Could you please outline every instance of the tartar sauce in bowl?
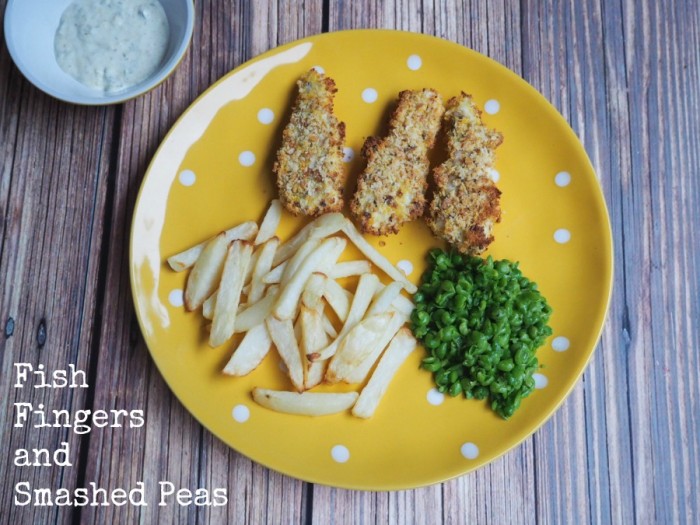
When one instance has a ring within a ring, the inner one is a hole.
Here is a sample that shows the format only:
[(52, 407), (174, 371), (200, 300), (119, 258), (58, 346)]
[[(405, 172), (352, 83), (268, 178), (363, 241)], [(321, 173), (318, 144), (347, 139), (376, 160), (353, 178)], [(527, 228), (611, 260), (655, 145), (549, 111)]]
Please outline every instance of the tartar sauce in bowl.
[(58, 64), (64, 71), (83, 84), (105, 92), (113, 92), (133, 86), (145, 80), (159, 68), (164, 57), (169, 39), (169, 29), (167, 17), (159, 0), (74, 0), (63, 13), (54, 39), (54, 52)]

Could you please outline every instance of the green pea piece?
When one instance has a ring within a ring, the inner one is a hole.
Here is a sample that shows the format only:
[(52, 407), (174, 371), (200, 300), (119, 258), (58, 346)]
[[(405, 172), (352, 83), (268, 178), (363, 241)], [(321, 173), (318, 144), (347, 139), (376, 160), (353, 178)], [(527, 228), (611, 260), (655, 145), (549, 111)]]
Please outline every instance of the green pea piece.
[(427, 334), (428, 331), (426, 327), (420, 327), (412, 326), (412, 329), (416, 338), (422, 340)]
[(459, 382), (455, 382), (450, 386), (449, 391), (449, 395), (453, 397), (455, 397), (462, 393), (462, 388), (460, 383)]
[(430, 316), (427, 312), (422, 310), (418, 310), (416, 316), (416, 321), (419, 326), (423, 326), (427, 325), (430, 321)]
[(469, 329), (468, 322), (466, 319), (461, 319), (459, 323), (458, 329), (459, 333), (463, 336), (465, 336), (469, 333)]
[(425, 347), (430, 350), (434, 350), (439, 346), (440, 342), (439, 337), (435, 334), (429, 331), (426, 335), (423, 341)]
[(423, 368), (431, 372), (435, 372), (439, 370), (442, 366), (442, 364), (438, 361), (426, 362), (426, 360), (424, 360), (422, 364)]
[(502, 371), (507, 372), (511, 371), (514, 367), (515, 365), (512, 359), (506, 359), (501, 361), (500, 361), (498, 365), (497, 366), (498, 369)]
[(449, 383), (449, 374), (450, 373), (445, 370), (441, 370), (436, 373), (435, 378), (435, 382), (439, 385), (441, 386), (446, 385)]
[(458, 336), (459, 338), (459, 333), (457, 329), (452, 325), (448, 325), (440, 330), (440, 339), (445, 342), (449, 342), (454, 341)]
[(535, 283), (523, 276), (518, 263), (504, 260), (483, 259), (437, 249), (428, 253), (428, 266), (421, 279), (422, 283), (414, 297), (416, 308), (411, 317), (411, 329), (430, 355), (423, 360), (421, 367), (432, 373), (439, 391), (454, 396), (462, 395), (467, 399), (488, 399), (492, 410), (505, 419), (511, 418), (522, 402), (534, 389), (534, 379), (532, 375), (539, 366), (536, 351), (552, 333), (548, 323), (552, 310)]

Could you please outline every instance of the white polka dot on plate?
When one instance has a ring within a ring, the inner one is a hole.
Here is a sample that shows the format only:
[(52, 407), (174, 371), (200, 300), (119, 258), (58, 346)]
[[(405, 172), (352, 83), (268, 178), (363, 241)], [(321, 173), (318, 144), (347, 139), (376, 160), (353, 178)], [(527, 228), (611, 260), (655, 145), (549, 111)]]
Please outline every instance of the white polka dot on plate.
[(495, 169), (491, 168), (490, 170), (489, 168), (489, 175), (493, 182), (497, 183), (500, 179), (500, 173)]
[(263, 108), (258, 111), (257, 118), (260, 123), (266, 125), (272, 123), (274, 119), (274, 113), (271, 109), (267, 108)]
[(557, 186), (561, 187), (565, 187), (569, 185), (571, 181), (571, 174), (565, 171), (560, 171), (562, 172), (557, 173), (555, 177), (555, 182)]
[(411, 70), (415, 71), (421, 68), (422, 66), (422, 61), (421, 56), (413, 54), (415, 55), (410, 55), (407, 60), (407, 67)]
[(250, 151), (244, 151), (239, 154), (238, 160), (240, 164), (245, 167), (252, 166), (255, 162), (256, 158), (254, 153)]
[(545, 388), (548, 384), (548, 380), (547, 377), (542, 374), (538, 373), (534, 373), (533, 378), (535, 382), (535, 388), (537, 389), (541, 389)]
[(179, 179), (180, 183), (184, 186), (191, 186), (195, 183), (196, 179), (195, 173), (191, 170), (184, 170), (179, 173)]
[(334, 445), (331, 450), (331, 455), (334, 460), (339, 463), (344, 463), (348, 461), (350, 457), (350, 453), (347, 447), (340, 445)]
[(554, 233), (554, 240), (558, 243), (563, 244), (569, 242), (571, 238), (571, 234), (569, 230), (561, 228), (563, 229), (557, 229)]
[(241, 423), (245, 422), (249, 419), (250, 415), (250, 411), (248, 407), (244, 405), (240, 404), (236, 405), (232, 411), (232, 416), (235, 421)]
[(462, 444), (460, 449), (461, 455), (467, 459), (476, 459), (479, 454), (479, 449), (476, 444), (469, 442)]
[(376, 89), (372, 88), (367, 88), (363, 90), (362, 95), (362, 99), (367, 103), (373, 103), (377, 100), (378, 96)]
[(494, 115), (498, 113), (500, 109), (500, 104), (497, 100), (493, 99), (491, 99), (486, 102), (484, 107), (485, 111), (489, 114)]
[(175, 307), (179, 307), (183, 306), (184, 302), (183, 295), (183, 290), (179, 289), (175, 289), (170, 292), (168, 296), (168, 300), (171, 305)]
[(343, 150), (343, 157), (342, 161), (347, 163), (352, 161), (354, 157), (354, 151), (352, 148), (348, 147), (344, 147)]
[(567, 351), (570, 345), (570, 341), (565, 336), (559, 336), (554, 338), (551, 345), (553, 350), (559, 352)]
[(413, 271), (413, 265), (410, 261), (406, 260), (399, 260), (396, 265), (398, 269), (402, 271), (406, 276), (409, 276)]
[(445, 399), (445, 395), (434, 388), (431, 388), (428, 392), (426, 396), (428, 403), (435, 406), (439, 406), (443, 403)]
[(313, 65), (313, 69), (317, 71), (320, 74), (325, 74), (325, 70), (322, 66), (318, 65), (314, 66)]

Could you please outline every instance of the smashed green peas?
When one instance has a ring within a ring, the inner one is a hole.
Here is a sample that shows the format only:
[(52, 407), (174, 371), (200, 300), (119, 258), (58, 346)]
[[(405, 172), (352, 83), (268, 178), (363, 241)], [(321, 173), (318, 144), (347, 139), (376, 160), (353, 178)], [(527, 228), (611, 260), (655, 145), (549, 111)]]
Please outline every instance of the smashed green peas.
[(522, 275), (517, 263), (506, 260), (494, 261), (490, 256), (486, 259), (435, 249), (428, 254), (429, 265), (422, 277), (422, 282), (414, 298), (416, 306), (411, 317), (411, 326), (415, 336), (424, 346), (428, 355), (423, 359), (422, 367), (432, 373), (439, 391), (455, 396), (461, 395), (468, 399), (489, 399), (491, 408), (504, 419), (511, 417), (534, 388), (533, 374), (540, 367), (535, 352), (553, 332), (548, 324), (552, 310), (534, 283)]

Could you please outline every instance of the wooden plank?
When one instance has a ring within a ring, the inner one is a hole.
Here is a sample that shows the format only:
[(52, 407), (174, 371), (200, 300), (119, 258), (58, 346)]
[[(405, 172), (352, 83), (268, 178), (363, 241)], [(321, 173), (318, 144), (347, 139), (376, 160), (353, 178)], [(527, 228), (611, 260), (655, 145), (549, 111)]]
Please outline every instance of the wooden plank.
[[(700, 7), (696, 2), (680, 2), (676, 5), (653, 3), (640, 11), (625, 3), (623, 10), (625, 33), (631, 45), (627, 45), (628, 83), (630, 107), (631, 159), (630, 186), (637, 186), (639, 180), (644, 191), (642, 202), (633, 200), (631, 213), (625, 213), (625, 275), (631, 334), (630, 406), (633, 428), (635, 504), (641, 516), (654, 516), (659, 522), (678, 522), (698, 520), (699, 441), (698, 392), (700, 370), (697, 357), (698, 331), (684, 328), (700, 319), (699, 294), (698, 235), (696, 225), (700, 216), (696, 175), (686, 179), (682, 174), (699, 172), (697, 151), (700, 140), (697, 121), (699, 56), (698, 47), (686, 48), (697, 42)], [(641, 239), (629, 237), (628, 230), (635, 221), (634, 209), (643, 204), (647, 212)], [(625, 205), (639, 193), (626, 191), (623, 195)], [(635, 301), (649, 300), (639, 308)], [(634, 316), (641, 309), (644, 315)]]
[[(629, 136), (626, 124), (629, 108), (624, 96), (625, 86), (624, 62), (618, 59), (622, 46), (620, 14), (614, 4), (604, 6), (602, 12), (594, 4), (578, 7), (577, 12), (569, 13), (571, 32), (582, 51), (575, 50), (573, 72), (568, 75), (576, 100), (571, 109), (574, 130), (581, 136), (603, 186), (613, 227), (615, 245), (620, 246), (616, 193), (620, 191), (620, 169), (623, 173), (629, 165)], [(624, 347), (623, 304), (614, 295), (606, 327), (595, 355), (583, 379), (585, 409), (586, 448), (588, 471), (605, 472), (595, 481), (588, 475), (588, 493), (589, 519), (594, 522), (608, 521), (627, 522), (634, 519), (634, 489), (628, 481), (631, 471), (631, 429), (626, 398), (614, 395), (615, 385), (626, 384), (623, 354), (609, 350)], [(595, 13), (594, 22), (585, 17), (582, 24), (576, 22), (581, 15), (581, 9), (592, 9)], [(605, 82), (595, 81), (596, 77), (603, 78)]]
[[(17, 144), (17, 129), (19, 120), (23, 78), (12, 62), (4, 43), (4, 37), (0, 46), (0, 71), (8, 73), (1, 78), (5, 79), (0, 84), (0, 256), (2, 256), (4, 234), (7, 222), (6, 215), (9, 211), (8, 202), (12, 180), (12, 172)], [(0, 9), (4, 9), (5, 0), (0, 0)], [(0, 319), (3, 329), (8, 319)]]
[[(570, 32), (581, 50), (574, 53), (572, 72), (568, 75), (575, 101), (565, 110), (572, 114), (569, 120), (586, 147), (605, 192), (614, 232), (614, 244), (621, 246), (618, 202), (621, 176), (629, 166), (629, 136), (626, 124), (629, 110), (624, 94), (624, 63), (618, 59), (623, 43), (621, 37), (620, 16), (610, 3), (601, 13), (591, 2), (591, 6), (580, 6), (576, 12), (568, 13)], [(588, 503), (591, 520), (624, 522), (635, 519), (634, 490), (628, 479), (632, 476), (632, 429), (625, 396), (614, 396), (616, 385), (627, 385), (624, 353), (609, 351), (624, 346), (624, 304), (617, 301), (618, 296), (613, 298), (605, 332), (592, 362), (583, 378), (586, 412), (586, 452), (588, 456), (588, 469), (607, 473), (594, 483), (589, 476), (588, 485), (589, 494)], [(584, 19), (584, 24), (576, 23), (585, 7), (595, 11), (595, 21)], [(621, 266), (617, 264), (616, 271), (620, 272)], [(596, 33), (589, 37), (593, 27)]]
[[(31, 488), (73, 488), (79, 476), (79, 461), (82, 440), (80, 435), (67, 428), (34, 428), (35, 419), (31, 418), (23, 428), (14, 428), (16, 403), (31, 403), (33, 408), (78, 410), (85, 407), (88, 388), (31, 388), (38, 383), (33, 378), (22, 388), (14, 388), (16, 378), (14, 364), (25, 362), (36, 368), (41, 364), (48, 371), (67, 368), (68, 362), (87, 372), (90, 364), (94, 307), (98, 299), (98, 263), (102, 240), (102, 211), (105, 205), (110, 151), (105, 147), (112, 139), (113, 108), (75, 108), (51, 99), (29, 84), (12, 65), (4, 45), (0, 51), (0, 140), (2, 175), (0, 186), (0, 276), (0, 317), (4, 334), (0, 339), (2, 366), (0, 386), (0, 418), (4, 423), (0, 428), (0, 439), (8, 452), (0, 463), (0, 477), (4, 482), (0, 503), (5, 523), (70, 523), (73, 515), (73, 508), (49, 506), (15, 506), (15, 483), (28, 482)], [(55, 451), (64, 442), (69, 443), (71, 467), (17, 467), (13, 465), (14, 453), (19, 448), (48, 448)]]
[(152, 93), (124, 105), (120, 131), (113, 209), (109, 222), (110, 249), (105, 260), (107, 286), (100, 316), (102, 320), (94, 405), (116, 404), (120, 407), (145, 407), (147, 424), (143, 429), (96, 434), (89, 441), (85, 480), (95, 480), (102, 486), (133, 486), (142, 479), (151, 491), (162, 481), (168, 480), (180, 487), (223, 487), (228, 489), (229, 504), (224, 507), (182, 507), (178, 505), (140, 507), (82, 508), (80, 516), (82, 522), (208, 523), (239, 522), (244, 518), (253, 523), (272, 522), (292, 523), (305, 521), (306, 484), (259, 466), (229, 448), (200, 426), (171, 394), (151, 360), (144, 345), (135, 320), (129, 292), (128, 263), (129, 226), (137, 192), (147, 165), (161, 140), (176, 119), (195, 97), (226, 72), (258, 53), (319, 28), (321, 24), (321, 2), (308, 2), (294, 11), (271, 2), (197, 2), (196, 7), (198, 21), (190, 50), (174, 75)]

